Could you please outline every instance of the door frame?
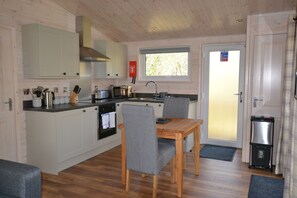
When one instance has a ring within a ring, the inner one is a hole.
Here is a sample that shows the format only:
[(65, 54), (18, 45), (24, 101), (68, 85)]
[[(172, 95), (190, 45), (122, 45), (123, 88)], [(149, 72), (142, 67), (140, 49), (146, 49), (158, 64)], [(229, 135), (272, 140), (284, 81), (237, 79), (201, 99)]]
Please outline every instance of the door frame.
[[(16, 27), (11, 25), (4, 22), (0, 24), (0, 29), (5, 29), (9, 32), (11, 36), (11, 41), (10, 39), (11, 45), (11, 57), (10, 55), (11, 61), (11, 74), (13, 85), (11, 85), (12, 89), (12, 95), (9, 97), (12, 98), (12, 111), (13, 121), (12, 121), (14, 125), (12, 133), (14, 134), (16, 146), (15, 151), (16, 149), (16, 157), (15, 161), (20, 162), (24, 162), (27, 160), (22, 158), (22, 151), (20, 147), (20, 136), (18, 132), (19, 126), (19, 124), (17, 118), (20, 110), (18, 105), (19, 101), (17, 96), (18, 94), (17, 89), (18, 91), (17, 71), (16, 73), (17, 67), (17, 49), (16, 45), (17, 41), (16, 42), (17, 34)], [(26, 153), (27, 152), (23, 153), (25, 155)]]
[[(202, 46), (202, 55), (203, 59), (202, 62), (202, 90), (201, 107), (202, 119), (204, 120), (204, 124), (202, 125), (201, 142), (203, 144), (211, 144), (225, 146), (229, 146), (238, 148), (242, 148), (243, 138), (243, 130), (244, 108), (244, 100), (245, 90), (244, 92), (245, 84), (245, 43), (226, 43), (224, 44), (207, 44)], [(208, 55), (210, 51), (229, 51), (232, 50), (240, 50), (240, 67), (239, 76), (239, 90), (242, 90), (242, 101), (238, 106), (238, 120), (237, 141), (233, 141), (213, 140), (207, 138), (208, 122), (208, 91), (209, 68), (208, 70), (209, 62)]]

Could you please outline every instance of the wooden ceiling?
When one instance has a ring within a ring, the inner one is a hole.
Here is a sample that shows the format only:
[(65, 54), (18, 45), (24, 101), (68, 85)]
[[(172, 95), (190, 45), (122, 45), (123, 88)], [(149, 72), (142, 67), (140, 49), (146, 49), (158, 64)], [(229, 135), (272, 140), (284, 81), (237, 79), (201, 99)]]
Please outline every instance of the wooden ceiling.
[(246, 32), (246, 24), (247, 16), (251, 14), (255, 14), (295, 10), (296, 4), (296, 0), (51, 0), (53, 1), (76, 16), (86, 16), (91, 19), (93, 27), (112, 40), (122, 42), (150, 40), (194, 37), (222, 35), (243, 34)]

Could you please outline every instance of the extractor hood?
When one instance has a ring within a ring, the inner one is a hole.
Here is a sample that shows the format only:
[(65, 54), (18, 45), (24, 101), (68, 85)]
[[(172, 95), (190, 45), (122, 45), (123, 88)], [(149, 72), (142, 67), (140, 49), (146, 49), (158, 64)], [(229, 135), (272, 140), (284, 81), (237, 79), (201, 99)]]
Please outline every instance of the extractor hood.
[(76, 18), (76, 32), (79, 33), (80, 53), (80, 59), (81, 61), (90, 62), (104, 62), (112, 60), (108, 57), (95, 50), (92, 48), (91, 29), (91, 25), (90, 21), (87, 17), (83, 16), (79, 16), (77, 17)]

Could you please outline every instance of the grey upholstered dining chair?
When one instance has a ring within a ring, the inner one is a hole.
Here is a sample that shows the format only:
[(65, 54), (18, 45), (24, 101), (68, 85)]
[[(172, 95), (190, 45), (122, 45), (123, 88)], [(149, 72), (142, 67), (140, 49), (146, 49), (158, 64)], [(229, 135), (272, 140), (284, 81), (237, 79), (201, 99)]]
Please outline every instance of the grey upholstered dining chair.
[[(163, 116), (163, 117), (180, 118), (188, 118), (189, 106), (190, 100), (189, 98), (173, 97), (167, 97), (164, 99)], [(184, 152), (188, 152), (192, 150), (194, 145), (194, 136), (192, 132), (191, 134), (186, 137), (184, 141)], [(170, 142), (175, 145), (175, 141), (173, 140), (166, 139), (162, 139), (162, 142)], [(184, 165), (185, 167), (185, 162)]]
[(129, 191), (130, 185), (130, 170), (153, 175), (153, 197), (156, 197), (157, 191), (158, 175), (162, 168), (166, 166), (171, 159), (171, 180), (174, 176), (175, 172), (174, 174), (175, 147), (171, 144), (158, 141), (157, 134), (156, 125), (156, 121), (153, 107), (148, 106), (129, 105), (127, 104), (122, 106), (123, 121), (125, 129), (126, 153), (127, 164), (126, 185), (126, 191)]

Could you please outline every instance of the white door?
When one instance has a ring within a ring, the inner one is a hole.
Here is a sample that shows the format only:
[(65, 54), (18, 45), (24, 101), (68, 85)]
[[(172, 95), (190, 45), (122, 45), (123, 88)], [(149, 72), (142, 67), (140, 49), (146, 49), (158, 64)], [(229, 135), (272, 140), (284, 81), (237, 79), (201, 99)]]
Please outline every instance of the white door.
[(280, 118), (281, 112), (282, 86), (282, 70), (284, 63), (284, 57), (285, 48), (286, 34), (267, 34), (265, 35), (256, 35), (254, 38), (254, 46), (252, 76), (252, 115), (263, 116), (272, 116), (276, 118)]
[(274, 136), (273, 159), (273, 164), (275, 164), (277, 149), (281, 124), (280, 125), (281, 115), (282, 91), (283, 86), (282, 81), (284, 60), (285, 56), (285, 52), (286, 34), (281, 33), (279, 34), (271, 34), (255, 35), (254, 38), (253, 54), (252, 67), (252, 93), (251, 97), (252, 107), (251, 111), (252, 115), (257, 116), (274, 117)]
[(14, 88), (13, 65), (13, 40), (12, 33), (13, 33), (11, 29), (5, 28), (0, 26), (0, 159), (6, 159), (14, 161), (18, 161), (17, 150), (17, 140), (15, 123), (14, 100)]
[(203, 51), (204, 62), (203, 65), (203, 77), (202, 112), (202, 117), (204, 121), (201, 138), (201, 142), (205, 144), (209, 144), (242, 148), (242, 128), (243, 114), (244, 72), (245, 52), (245, 48), (244, 44), (235, 44), (229, 45), (212, 45), (204, 46)]

